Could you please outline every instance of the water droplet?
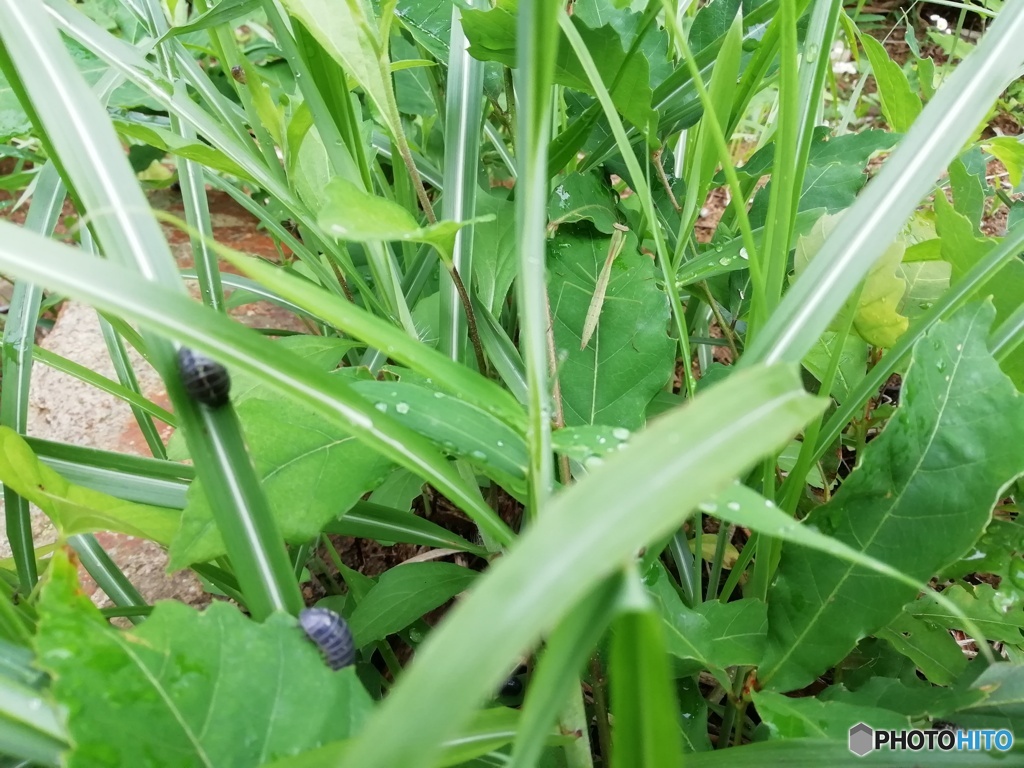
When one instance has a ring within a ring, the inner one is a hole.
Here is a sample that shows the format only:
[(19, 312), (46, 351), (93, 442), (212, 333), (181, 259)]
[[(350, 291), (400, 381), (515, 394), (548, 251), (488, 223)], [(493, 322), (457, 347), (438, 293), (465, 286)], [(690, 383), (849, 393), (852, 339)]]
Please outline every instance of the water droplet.
[(710, 502), (705, 502), (698, 505), (698, 510), (705, 513), (712, 514), (717, 511), (717, 504)]
[(379, 402), (375, 404), (375, 408), (380, 411), (386, 413), (388, 409), (388, 404), (383, 402)]
[(435, 392), (433, 397), (440, 399), (445, 397), (445, 394), (441, 392)]
[(407, 403), (401, 402), (395, 405), (395, 408), (397, 413), (404, 415), (408, 413), (410, 409), (410, 407)]
[(730, 257), (721, 257), (723, 258), (719, 259), (719, 264), (723, 266), (727, 266), (732, 263), (732, 258)]
[(723, 250), (723, 246), (720, 244), (716, 244), (714, 248), (714, 249), (717, 253), (721, 253)]
[(593, 470), (603, 465), (604, 461), (600, 457), (596, 456), (589, 456), (583, 462), (586, 469)]
[(504, 447), (505, 443), (503, 441), (499, 440), (496, 442), (497, 447), (501, 448)]
[(598, 440), (598, 443), (602, 445), (606, 443), (607, 442), (606, 438), (602, 437), (601, 436)]
[(817, 57), (819, 46), (813, 43), (808, 46), (805, 55), (806, 60), (809, 64), (815, 61)]
[(741, 247), (739, 253), (740, 258), (745, 260), (749, 260), (749, 255), (745, 247)]
[(1008, 569), (1008, 576), (1010, 581), (1019, 588), (1024, 588), (1024, 559), (1018, 558), (1014, 558), (1010, 563)]
[(945, 371), (946, 367), (946, 365), (945, 361), (938, 361), (936, 365), (936, 369), (940, 372), (941, 372)]
[(470, 454), (472, 458), (483, 461), (487, 458), (486, 454), (482, 451), (478, 450), (474, 450)]
[(769, 508), (774, 507), (775, 505), (773, 501), (766, 499), (765, 502), (765, 506)]
[(630, 430), (621, 427), (617, 427), (612, 430), (612, 434), (614, 438), (618, 440), (623, 441), (627, 440), (630, 436)]
[(732, 511), (740, 511), (740, 505), (737, 501), (732, 501), (727, 504), (727, 508)]
[(963, 346), (962, 344), (958, 344), (956, 346), (956, 350), (959, 351), (957, 352), (962, 351)]
[(618, 450), (624, 450), (628, 448), (629, 447), (629, 443), (625, 442), (621, 442), (617, 447)]

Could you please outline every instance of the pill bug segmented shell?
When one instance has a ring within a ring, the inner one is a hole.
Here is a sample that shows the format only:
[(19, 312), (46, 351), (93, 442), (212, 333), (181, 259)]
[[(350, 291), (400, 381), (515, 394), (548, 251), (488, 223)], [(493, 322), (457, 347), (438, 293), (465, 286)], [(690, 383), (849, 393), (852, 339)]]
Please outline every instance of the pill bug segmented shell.
[(343, 618), (333, 611), (325, 608), (306, 608), (299, 615), (299, 622), (308, 637), (319, 647), (328, 666), (335, 670), (339, 670), (354, 663), (356, 652), (351, 631)]
[(230, 390), (230, 377), (225, 367), (203, 355), (183, 347), (178, 352), (178, 368), (184, 387), (191, 398), (211, 408), (221, 407), (228, 402)]

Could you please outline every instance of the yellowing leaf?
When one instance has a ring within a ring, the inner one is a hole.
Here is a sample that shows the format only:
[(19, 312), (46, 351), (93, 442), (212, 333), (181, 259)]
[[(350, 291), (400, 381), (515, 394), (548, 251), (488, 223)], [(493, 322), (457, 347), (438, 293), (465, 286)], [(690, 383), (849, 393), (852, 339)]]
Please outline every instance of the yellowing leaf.
[(16, 432), (6, 427), (0, 427), (0, 481), (45, 512), (64, 536), (97, 531), (112, 531), (147, 539), (165, 545), (169, 544), (180, 523), (180, 513), (174, 510), (128, 502), (95, 490), (70, 483), (63, 477), (38, 459), (26, 441)]
[[(856, 306), (854, 320), (854, 329), (861, 338), (873, 345), (886, 348), (892, 347), (908, 326), (908, 319), (899, 313), (898, 307), (906, 289), (906, 281), (897, 276), (905, 249), (901, 238), (889, 246), (867, 275)], [(795, 271), (798, 276), (817, 252), (838, 223), (839, 217), (835, 215), (822, 216), (807, 235), (798, 239), (795, 257)], [(841, 311), (836, 318), (842, 318), (845, 313)]]

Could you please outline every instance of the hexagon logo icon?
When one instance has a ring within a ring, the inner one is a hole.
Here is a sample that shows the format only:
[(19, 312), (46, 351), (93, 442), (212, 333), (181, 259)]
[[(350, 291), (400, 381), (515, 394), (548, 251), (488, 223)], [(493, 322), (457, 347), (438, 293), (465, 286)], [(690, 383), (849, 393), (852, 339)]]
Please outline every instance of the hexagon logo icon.
[(865, 723), (861, 722), (850, 728), (848, 745), (851, 752), (860, 757), (865, 756), (874, 749), (873, 729)]

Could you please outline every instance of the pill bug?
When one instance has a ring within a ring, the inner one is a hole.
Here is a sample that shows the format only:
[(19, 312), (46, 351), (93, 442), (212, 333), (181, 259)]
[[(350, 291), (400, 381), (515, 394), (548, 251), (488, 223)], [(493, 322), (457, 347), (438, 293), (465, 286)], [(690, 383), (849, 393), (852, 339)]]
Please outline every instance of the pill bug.
[(222, 365), (203, 355), (183, 347), (178, 352), (178, 368), (184, 387), (191, 398), (211, 408), (219, 408), (229, 401), (230, 379), (228, 372)]
[(511, 676), (503, 684), (499, 694), (500, 697), (514, 698), (522, 695), (524, 690), (524, 684), (522, 678), (517, 676)]
[(345, 620), (338, 614), (326, 608), (306, 608), (299, 615), (299, 623), (309, 639), (318, 646), (328, 666), (334, 670), (339, 670), (354, 663), (356, 654), (352, 634)]
[(245, 71), (240, 65), (233, 65), (230, 71), (233, 78), (241, 84), (246, 84), (247, 78)]

